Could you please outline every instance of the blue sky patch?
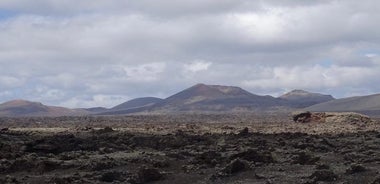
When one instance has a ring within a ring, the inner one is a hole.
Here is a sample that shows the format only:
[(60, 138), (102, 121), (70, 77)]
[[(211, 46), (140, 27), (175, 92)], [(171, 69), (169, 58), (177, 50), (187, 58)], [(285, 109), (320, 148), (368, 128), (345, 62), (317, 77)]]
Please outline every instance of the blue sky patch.
[(17, 15), (17, 12), (8, 10), (0, 9), (0, 20), (7, 19), (13, 17)]

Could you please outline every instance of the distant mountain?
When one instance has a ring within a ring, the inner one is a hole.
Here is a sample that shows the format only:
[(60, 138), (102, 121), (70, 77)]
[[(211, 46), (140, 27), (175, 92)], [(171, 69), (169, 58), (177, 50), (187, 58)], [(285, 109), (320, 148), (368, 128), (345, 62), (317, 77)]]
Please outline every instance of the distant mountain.
[(284, 100), (275, 98), (270, 96), (261, 96), (253, 94), (238, 87), (230, 86), (212, 85), (198, 84), (171, 96), (152, 106), (151, 111), (171, 112), (182, 111), (235, 111), (266, 110), (280, 106), (284, 106), (286, 102)]
[[(254, 111), (277, 110), (280, 108), (286, 108), (288, 102), (285, 100), (268, 96), (261, 96), (253, 94), (238, 87), (230, 86), (213, 85), (197, 84), (165, 99), (157, 99), (151, 104), (137, 107), (134, 105), (126, 107), (134, 107), (132, 108), (125, 108), (125, 104), (122, 104), (104, 113), (100, 113), (103, 115), (110, 115), (134, 113), (139, 113), (143, 112), (148, 113), (164, 113), (187, 112), (213, 112), (236, 111)], [(128, 101), (127, 104), (131, 104)]]
[(305, 110), (314, 111), (340, 112), (347, 111), (358, 112), (363, 113), (369, 115), (380, 115), (380, 94), (373, 94), (375, 95), (362, 96), (345, 98), (341, 99), (338, 99), (323, 103), (314, 105), (305, 109)]
[(84, 108), (82, 109), (91, 113), (99, 113), (107, 111), (108, 109), (104, 107), (95, 107), (91, 108)]
[(136, 113), (145, 111), (149, 110), (152, 106), (162, 101), (164, 99), (153, 97), (141, 97), (143, 98), (138, 98), (130, 100), (114, 107), (105, 111), (97, 113), (99, 115), (114, 115), (125, 114)]
[(151, 97), (142, 97), (144, 98), (139, 98), (133, 99), (121, 104), (114, 107), (109, 110), (113, 110), (112, 111), (122, 110), (134, 108), (144, 107), (145, 106), (149, 106), (159, 102), (163, 100), (161, 98)]
[(380, 114), (380, 94), (360, 97), (355, 97), (336, 100), (330, 95), (309, 92), (301, 90), (294, 90), (283, 95), (277, 98), (270, 96), (264, 96), (253, 94), (239, 87), (215, 85), (198, 84), (193, 86), (164, 99), (152, 97), (137, 98), (126, 102), (109, 109), (101, 107), (97, 107), (84, 109), (70, 109), (61, 107), (49, 106), (44, 105), (38, 102), (33, 102), (22, 100), (15, 100), (0, 104), (0, 116), (66, 116), (89, 115), (119, 115), (135, 113), (171, 113), (194, 112), (283, 112), (287, 112), (299, 109), (314, 111), (353, 111), (363, 113), (370, 115), (375, 114)]
[(298, 108), (303, 108), (311, 106), (317, 104), (330, 101), (335, 99), (333, 96), (329, 95), (322, 94), (318, 93), (312, 93), (307, 91), (301, 90), (293, 90), (279, 97), (280, 98), (289, 101), (292, 106)]
[(32, 102), (24, 100), (13, 100), (0, 104), (0, 116), (12, 116), (10, 117), (19, 116), (67, 116), (84, 115), (89, 113), (88, 111), (82, 110), (76, 110), (60, 107), (43, 105), (42, 103), (36, 102)]

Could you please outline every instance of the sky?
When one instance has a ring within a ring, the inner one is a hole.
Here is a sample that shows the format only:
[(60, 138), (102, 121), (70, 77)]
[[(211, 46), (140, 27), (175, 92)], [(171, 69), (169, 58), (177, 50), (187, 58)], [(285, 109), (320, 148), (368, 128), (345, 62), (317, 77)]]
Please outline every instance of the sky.
[(137, 97), (152, 96), (164, 98), (198, 83), (238, 86), (254, 94), (278, 96), (293, 89), (301, 89), (333, 95), (338, 98), (376, 93), (380, 93), (380, 2), (376, 0), (316, 0), (312, 1), (298, 0), (159, 0), (152, 1), (140, 0), (0, 0), (0, 102), (16, 99), (24, 99), (41, 102), (45, 104), (75, 108), (101, 106), (110, 107)]

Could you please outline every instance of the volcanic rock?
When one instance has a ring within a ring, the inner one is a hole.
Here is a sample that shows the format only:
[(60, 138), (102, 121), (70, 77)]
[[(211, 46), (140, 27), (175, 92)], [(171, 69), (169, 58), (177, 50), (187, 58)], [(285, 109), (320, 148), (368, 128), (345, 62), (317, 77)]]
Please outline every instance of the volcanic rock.
[(350, 166), (351, 167), (346, 170), (346, 174), (352, 174), (366, 171), (367, 169), (363, 166), (359, 164), (354, 164)]
[(348, 112), (341, 113), (335, 112), (336, 113), (330, 112), (311, 112), (308, 111), (304, 112), (297, 112), (292, 115), (294, 121), (298, 123), (308, 123), (312, 122), (317, 123), (368, 123), (372, 121), (369, 117), (358, 113)]
[(243, 161), (239, 159), (234, 159), (236, 160), (231, 161), (223, 170), (224, 173), (228, 174), (232, 174), (246, 170), (249, 168), (248, 163), (245, 161)]
[(144, 167), (139, 170), (137, 175), (138, 177), (138, 181), (141, 183), (145, 183), (149, 182), (156, 181), (163, 179), (164, 176), (157, 169), (153, 168), (146, 168)]
[(333, 171), (329, 170), (318, 170), (314, 172), (309, 178), (311, 178), (314, 182), (323, 181), (336, 181), (338, 177)]

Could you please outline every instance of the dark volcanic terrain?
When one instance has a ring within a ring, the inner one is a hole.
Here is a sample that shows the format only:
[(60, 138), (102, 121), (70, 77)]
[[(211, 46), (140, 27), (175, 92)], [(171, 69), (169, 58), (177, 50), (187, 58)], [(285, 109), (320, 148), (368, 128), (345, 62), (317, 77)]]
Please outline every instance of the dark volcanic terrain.
[(380, 183), (380, 129), (378, 121), (367, 122), (311, 123), (293, 123), (288, 116), (262, 116), (250, 114), (228, 115), (213, 115), (144, 116), (102, 117), (22, 118), (1, 118), (0, 145), (0, 183), (158, 183), (189, 183), (291, 183)]

